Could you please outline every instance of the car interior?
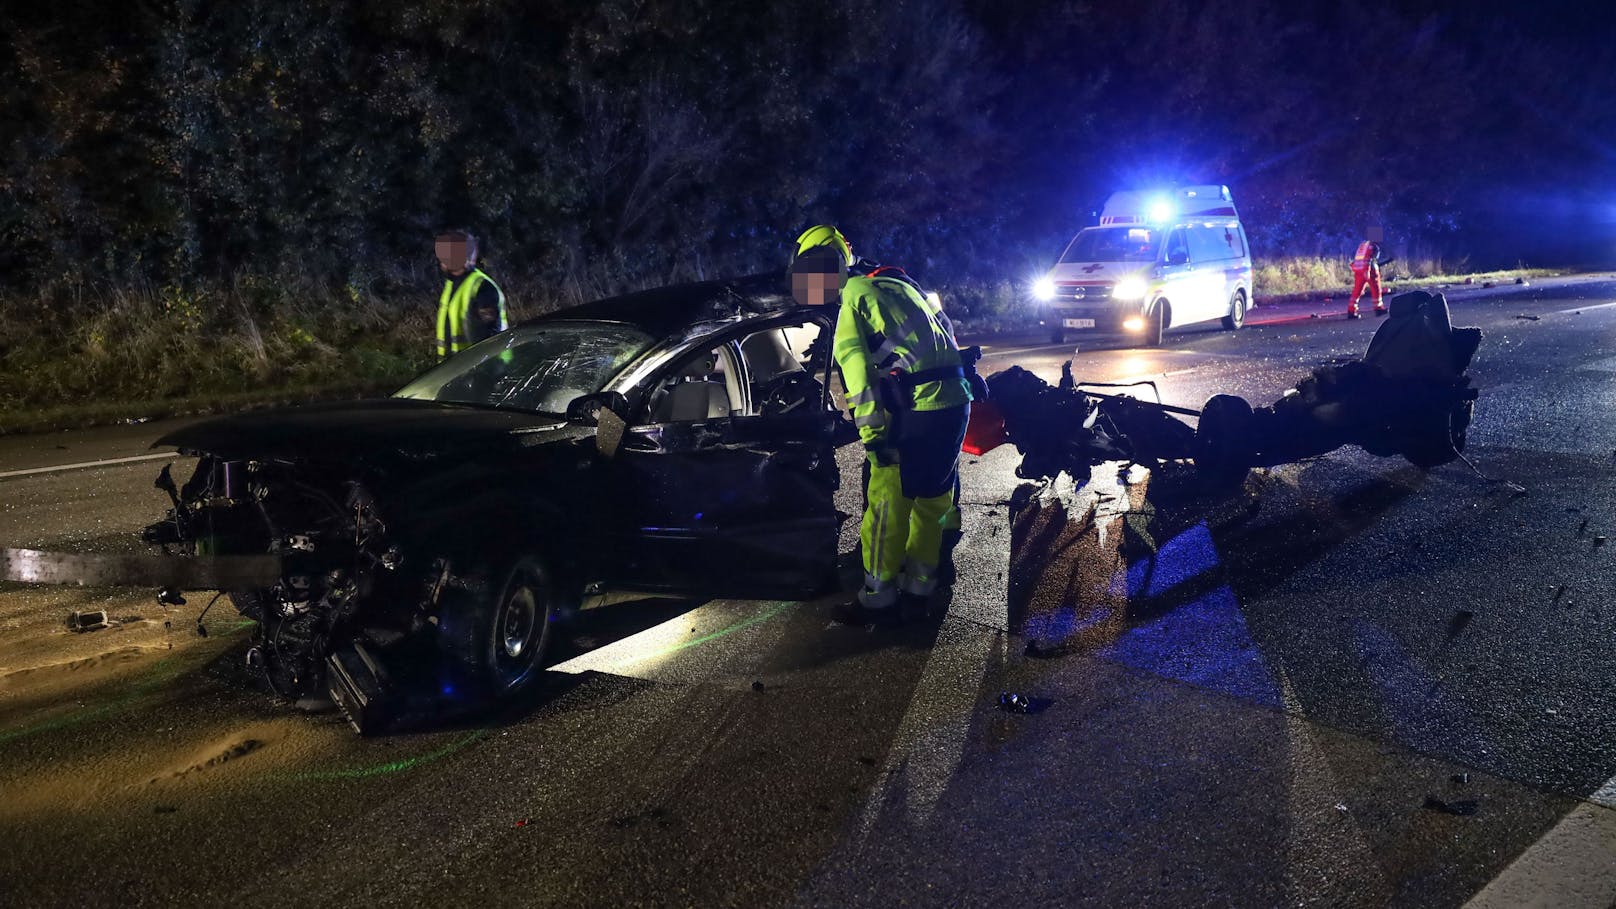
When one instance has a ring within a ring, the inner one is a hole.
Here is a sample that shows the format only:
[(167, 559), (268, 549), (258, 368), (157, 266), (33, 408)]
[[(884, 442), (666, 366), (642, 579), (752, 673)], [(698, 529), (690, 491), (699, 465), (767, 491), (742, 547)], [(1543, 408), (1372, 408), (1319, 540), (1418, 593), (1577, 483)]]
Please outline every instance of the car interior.
[[(648, 419), (650, 423), (689, 422), (737, 416), (777, 415), (796, 412), (806, 405), (816, 405), (823, 397), (823, 385), (814, 370), (824, 368), (820, 340), (826, 332), (819, 324), (811, 323), (768, 328), (693, 356), (671, 372), (649, 396)], [(743, 373), (748, 386), (741, 386)]]
[(716, 349), (695, 356), (678, 369), (653, 392), (650, 399), (649, 422), (656, 423), (702, 421), (730, 416), (734, 410), (724, 367), (725, 351)]

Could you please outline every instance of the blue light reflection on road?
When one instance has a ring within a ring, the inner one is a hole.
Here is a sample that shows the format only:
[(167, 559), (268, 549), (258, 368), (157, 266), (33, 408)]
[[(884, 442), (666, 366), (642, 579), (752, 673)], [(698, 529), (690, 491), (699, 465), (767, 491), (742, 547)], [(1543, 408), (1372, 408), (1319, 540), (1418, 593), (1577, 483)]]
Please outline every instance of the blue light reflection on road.
[[(1226, 583), (1132, 626), (1099, 653), (1104, 658), (1160, 676), (1220, 692), (1263, 705), (1277, 707), (1283, 702), (1280, 688), (1249, 631), (1239, 601)], [(1112, 593), (1132, 601), (1155, 599), (1219, 567), (1220, 562), (1208, 526), (1201, 522), (1161, 545), (1154, 556), (1140, 559), (1118, 571), (1112, 582)]]

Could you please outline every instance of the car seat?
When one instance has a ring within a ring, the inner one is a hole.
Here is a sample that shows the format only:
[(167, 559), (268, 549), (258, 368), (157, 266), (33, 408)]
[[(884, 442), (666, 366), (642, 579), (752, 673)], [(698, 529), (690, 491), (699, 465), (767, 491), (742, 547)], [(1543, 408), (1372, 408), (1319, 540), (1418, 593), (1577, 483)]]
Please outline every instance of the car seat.
[(717, 358), (712, 352), (693, 359), (674, 379), (674, 384), (662, 391), (652, 408), (652, 423), (695, 421), (726, 417), (731, 414), (731, 404), (725, 382), (710, 378), (717, 368)]

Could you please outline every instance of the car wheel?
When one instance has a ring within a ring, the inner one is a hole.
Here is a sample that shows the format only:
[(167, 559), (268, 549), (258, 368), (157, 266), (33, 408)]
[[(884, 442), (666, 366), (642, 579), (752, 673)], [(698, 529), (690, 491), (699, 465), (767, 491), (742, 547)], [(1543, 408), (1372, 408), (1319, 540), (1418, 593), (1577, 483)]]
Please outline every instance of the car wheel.
[(1166, 300), (1159, 300), (1146, 317), (1146, 325), (1144, 331), (1144, 346), (1151, 347), (1158, 347), (1162, 345), (1166, 329), (1170, 320), (1170, 306)]
[(1246, 304), (1246, 299), (1244, 290), (1237, 290), (1231, 300), (1229, 314), (1222, 319), (1224, 329), (1233, 331), (1238, 330), (1245, 324)]
[(506, 563), (501, 571), (480, 573), (463, 596), (451, 601), (440, 617), (439, 638), (456, 674), (472, 686), (476, 693), (497, 699), (513, 696), (529, 686), (539, 675), (557, 613), (557, 591), (554, 577), (539, 557), (523, 556)]
[(1220, 394), (1209, 398), (1202, 409), (1193, 445), (1194, 459), (1198, 477), (1208, 488), (1221, 491), (1234, 489), (1244, 480), (1253, 460), (1252, 433), (1254, 414), (1250, 404), (1240, 397)]

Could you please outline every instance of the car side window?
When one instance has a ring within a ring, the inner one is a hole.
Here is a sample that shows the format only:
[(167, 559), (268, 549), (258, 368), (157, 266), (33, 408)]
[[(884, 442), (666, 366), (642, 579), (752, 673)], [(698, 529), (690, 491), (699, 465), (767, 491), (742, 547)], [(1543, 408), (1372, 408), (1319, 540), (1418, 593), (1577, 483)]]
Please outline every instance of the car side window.
[(818, 321), (805, 318), (799, 322), (776, 326), (755, 332), (742, 339), (739, 346), (747, 371), (751, 405), (748, 415), (769, 416), (810, 412), (824, 406), (824, 370), (828, 361), (830, 337), (828, 329)]
[(738, 410), (737, 402), (731, 391), (736, 382), (736, 373), (732, 350), (727, 346), (719, 346), (689, 355), (673, 367), (653, 389), (648, 397), (646, 422), (654, 424), (662, 423), (695, 422), (728, 417)]

